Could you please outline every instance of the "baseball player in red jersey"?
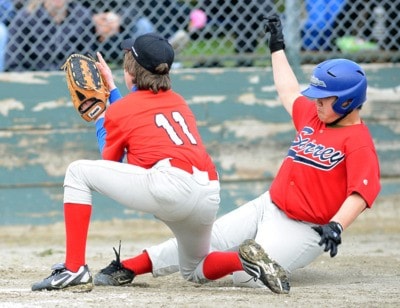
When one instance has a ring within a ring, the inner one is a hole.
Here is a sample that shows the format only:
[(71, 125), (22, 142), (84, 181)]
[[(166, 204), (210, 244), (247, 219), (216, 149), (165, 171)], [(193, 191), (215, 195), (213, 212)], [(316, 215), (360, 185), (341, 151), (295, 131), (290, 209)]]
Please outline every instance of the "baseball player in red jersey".
[[(211, 250), (234, 250), (246, 239), (253, 239), (262, 246), (269, 256), (290, 273), (309, 264), (325, 251), (334, 257), (341, 242), (341, 233), (367, 208), (371, 207), (380, 190), (380, 175), (378, 157), (369, 130), (360, 117), (360, 110), (366, 99), (367, 81), (364, 71), (357, 63), (344, 59), (334, 59), (323, 62), (316, 66), (312, 74), (309, 87), (302, 91), (285, 55), (281, 22), (277, 14), (266, 18), (266, 30), (271, 33), (269, 44), (271, 52), (274, 81), (280, 100), (292, 118), (297, 133), (281, 166), (269, 190), (262, 195), (218, 219), (213, 226), (211, 246)], [(161, 244), (145, 249), (152, 262), (151, 271), (154, 277), (167, 275), (179, 270), (176, 239), (171, 239)], [(232, 273), (234, 285), (257, 287), (264, 286), (250, 277), (247, 273), (241, 271)], [(122, 285), (129, 281), (119, 282), (117, 273), (104, 273), (110, 277), (109, 284)], [(125, 260), (134, 268), (136, 258)]]
[[(244, 241), (237, 252), (214, 252), (209, 255), (212, 228), (220, 202), (220, 186), (216, 169), (201, 140), (193, 113), (183, 98), (172, 90), (169, 72), (174, 59), (174, 51), (166, 39), (151, 32), (133, 40), (129, 39), (122, 42), (121, 46), (124, 51), (124, 75), (126, 86), (133, 91), (122, 98), (115, 85), (111, 71), (100, 54), (97, 65), (110, 90), (110, 105), (102, 116), (97, 119), (96, 128), (99, 145), (103, 160), (79, 160), (69, 164), (64, 181), (64, 211), (66, 231), (66, 262), (54, 265), (50, 276), (32, 285), (32, 291), (71, 289), (80, 292), (92, 291), (93, 279), (85, 259), (86, 242), (92, 207), (92, 191), (96, 191), (132, 209), (152, 214), (167, 225), (176, 236), (178, 261), (182, 276), (189, 281), (215, 280), (236, 271), (245, 271), (277, 293), (289, 293), (289, 285), (285, 271), (265, 254), (261, 246), (253, 241)], [(120, 281), (132, 281), (133, 275), (151, 271), (152, 265), (148, 255), (146, 251), (133, 262), (119, 262), (119, 256), (95, 279), (106, 285), (109, 281), (109, 274), (119, 275)], [(122, 163), (125, 156), (127, 163)]]

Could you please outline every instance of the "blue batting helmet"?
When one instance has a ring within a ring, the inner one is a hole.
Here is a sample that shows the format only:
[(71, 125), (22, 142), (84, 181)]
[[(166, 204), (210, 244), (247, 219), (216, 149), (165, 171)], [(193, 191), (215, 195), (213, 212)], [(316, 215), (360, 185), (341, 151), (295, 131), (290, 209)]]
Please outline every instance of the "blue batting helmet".
[(337, 99), (333, 105), (333, 110), (340, 115), (344, 115), (349, 113), (363, 104), (366, 100), (367, 81), (365, 73), (361, 67), (355, 62), (345, 59), (331, 59), (323, 62), (317, 65), (312, 74), (309, 87), (300, 93), (311, 98), (323, 98), (333, 96), (337, 97)]

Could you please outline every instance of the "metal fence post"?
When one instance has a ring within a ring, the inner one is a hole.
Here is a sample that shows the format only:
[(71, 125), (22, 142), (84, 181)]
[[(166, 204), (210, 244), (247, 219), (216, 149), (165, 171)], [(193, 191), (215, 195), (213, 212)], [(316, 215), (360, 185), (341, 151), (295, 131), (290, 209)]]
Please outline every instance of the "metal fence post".
[(293, 70), (298, 77), (302, 77), (300, 54), (301, 40), (300, 36), (301, 22), (301, 9), (302, 5), (300, 0), (285, 0), (285, 24), (284, 33), (285, 37), (286, 51), (288, 59), (291, 64)]

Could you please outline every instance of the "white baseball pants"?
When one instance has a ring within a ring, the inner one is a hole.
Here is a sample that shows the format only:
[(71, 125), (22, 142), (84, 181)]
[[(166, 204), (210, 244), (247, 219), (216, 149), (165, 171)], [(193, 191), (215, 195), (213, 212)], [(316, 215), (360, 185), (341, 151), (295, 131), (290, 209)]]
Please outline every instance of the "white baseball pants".
[(96, 191), (114, 200), (123, 205), (141, 212), (152, 214), (167, 225), (173, 232), (178, 242), (178, 251), (174, 245), (174, 253), (177, 259), (175, 264), (180, 264), (181, 273), (185, 279), (189, 279), (202, 259), (209, 253), (212, 228), (220, 204), (220, 186), (219, 181), (209, 181), (207, 173), (193, 168), (193, 175), (171, 165), (168, 159), (163, 159), (150, 169), (146, 169), (136, 166), (117, 162), (102, 160), (79, 160), (70, 164), (67, 170), (64, 182), (64, 203), (92, 204), (92, 191)]
[[(306, 266), (323, 253), (323, 248), (317, 244), (321, 237), (311, 228), (312, 224), (290, 219), (278, 208), (271, 201), (268, 191), (255, 199), (219, 218), (214, 224), (212, 234), (211, 249), (220, 251), (227, 250), (238, 250), (238, 246), (246, 239), (253, 239), (261, 245), (272, 259), (276, 261), (289, 272)], [(163, 276), (179, 271), (176, 239), (171, 239), (163, 243), (146, 249), (150, 256), (153, 266), (153, 276)], [(234, 272), (232, 276), (235, 286), (258, 287), (266, 287), (259, 281), (255, 282), (253, 278), (245, 272)], [(203, 282), (203, 277), (195, 276), (193, 282)]]

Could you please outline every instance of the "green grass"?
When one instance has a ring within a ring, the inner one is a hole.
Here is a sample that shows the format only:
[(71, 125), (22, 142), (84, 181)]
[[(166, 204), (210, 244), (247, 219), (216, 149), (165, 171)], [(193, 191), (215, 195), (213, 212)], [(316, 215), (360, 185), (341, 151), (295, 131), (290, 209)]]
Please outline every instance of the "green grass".
[(228, 41), (224, 40), (220, 40), (212, 39), (214, 40), (209, 40), (193, 41), (189, 43), (187, 47), (180, 53), (184, 56), (190, 56), (194, 57), (199, 56), (221, 56), (234, 54), (234, 48), (232, 43)]
[(225, 38), (204, 40), (194, 40), (188, 43), (184, 50), (177, 54), (177, 61), (181, 62), (184, 67), (192, 67), (199, 63), (211, 62), (218, 62), (221, 66), (228, 67), (235, 67), (238, 59), (254, 58), (254, 66), (264, 66), (270, 63), (267, 48), (264, 44), (260, 43), (254, 53), (247, 55), (240, 55), (235, 53), (233, 39), (229, 39)]

